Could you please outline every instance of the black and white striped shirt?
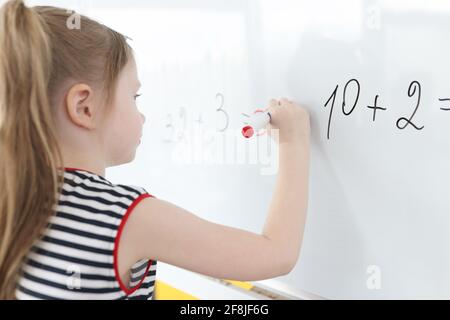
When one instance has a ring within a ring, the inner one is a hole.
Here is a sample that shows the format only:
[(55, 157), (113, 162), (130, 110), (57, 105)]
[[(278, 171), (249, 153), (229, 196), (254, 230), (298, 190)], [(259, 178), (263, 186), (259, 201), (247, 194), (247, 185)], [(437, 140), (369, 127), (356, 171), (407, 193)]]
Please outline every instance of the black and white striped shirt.
[(17, 299), (152, 299), (156, 272), (156, 262), (146, 259), (136, 262), (130, 270), (130, 283), (125, 287), (118, 274), (117, 255), (121, 233), (127, 219), (138, 202), (147, 197), (152, 197), (144, 188), (126, 185), (113, 184), (101, 176), (82, 169), (64, 168), (64, 183), (55, 211), (43, 236), (32, 248), (26, 258), (16, 292)]

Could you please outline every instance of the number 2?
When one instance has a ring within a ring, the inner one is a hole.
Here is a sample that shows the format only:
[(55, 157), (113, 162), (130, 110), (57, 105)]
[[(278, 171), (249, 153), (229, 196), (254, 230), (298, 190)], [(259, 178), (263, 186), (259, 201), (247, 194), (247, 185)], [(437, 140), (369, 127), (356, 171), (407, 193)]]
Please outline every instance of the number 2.
[[(417, 81), (412, 81), (408, 89), (408, 95), (409, 97), (413, 97), (416, 93), (418, 94), (416, 106), (414, 110), (414, 111), (409, 119), (402, 117), (397, 120), (396, 126), (401, 130), (405, 129), (408, 125), (412, 125), (416, 130), (421, 130), (425, 127), (424, 126), (420, 127), (416, 126), (412, 121), (412, 120), (416, 113), (419, 107), (421, 99), (421, 86), (419, 82)], [(403, 126), (399, 123), (404, 122), (406, 123)]]

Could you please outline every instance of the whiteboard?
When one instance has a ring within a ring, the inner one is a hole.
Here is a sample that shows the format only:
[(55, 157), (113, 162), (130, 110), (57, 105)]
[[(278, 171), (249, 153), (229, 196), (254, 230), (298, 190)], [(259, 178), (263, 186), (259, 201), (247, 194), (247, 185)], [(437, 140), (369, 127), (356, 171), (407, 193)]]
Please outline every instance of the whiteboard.
[(265, 106), (270, 98), (288, 97), (305, 105), (311, 113), (312, 130), (309, 208), (302, 251), (297, 265), (289, 275), (260, 283), (294, 294), (306, 291), (329, 299), (450, 298), (450, 204), (449, 200), (450, 126), (450, 58), (450, 1), (362, 1), (239, 0), (225, 1), (163, 0), (157, 1), (94, 1), (56, 1), (61, 7), (67, 3), (129, 36), (137, 53), (140, 77), (143, 85), (140, 107), (147, 119), (142, 142), (133, 163), (106, 170), (111, 181), (143, 186), (156, 197), (170, 201), (208, 220), (257, 232), (261, 231), (267, 213), (276, 179), (276, 146), (265, 136), (245, 141), (239, 134), (243, 119), (241, 112), (248, 113)]

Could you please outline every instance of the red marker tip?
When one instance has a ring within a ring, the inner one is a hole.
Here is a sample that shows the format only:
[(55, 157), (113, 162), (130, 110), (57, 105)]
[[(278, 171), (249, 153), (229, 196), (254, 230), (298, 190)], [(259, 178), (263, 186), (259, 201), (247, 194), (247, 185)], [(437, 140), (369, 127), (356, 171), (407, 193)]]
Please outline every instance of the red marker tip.
[(245, 138), (249, 138), (253, 136), (254, 134), (254, 129), (250, 126), (246, 126), (242, 129), (242, 133)]

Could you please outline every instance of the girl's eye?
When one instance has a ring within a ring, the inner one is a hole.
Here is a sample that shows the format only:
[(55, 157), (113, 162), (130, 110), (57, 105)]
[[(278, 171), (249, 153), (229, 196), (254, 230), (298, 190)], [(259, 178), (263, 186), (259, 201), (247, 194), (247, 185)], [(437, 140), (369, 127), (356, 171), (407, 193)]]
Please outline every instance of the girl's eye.
[(134, 97), (135, 100), (143, 94), (136, 94)]

